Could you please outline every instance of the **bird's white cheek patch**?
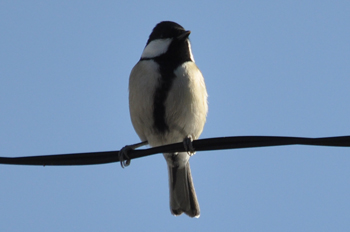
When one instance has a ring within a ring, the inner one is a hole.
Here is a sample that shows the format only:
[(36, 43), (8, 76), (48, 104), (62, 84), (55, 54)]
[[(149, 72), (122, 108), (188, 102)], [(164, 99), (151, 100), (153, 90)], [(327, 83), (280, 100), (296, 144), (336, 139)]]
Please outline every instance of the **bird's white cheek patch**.
[(192, 52), (191, 48), (191, 44), (189, 40), (187, 38), (187, 42), (190, 55), (190, 59), (194, 62), (195, 62)]
[(172, 39), (168, 38), (169, 39), (159, 39), (151, 41), (145, 48), (141, 56), (141, 58), (153, 58), (165, 53), (167, 51)]

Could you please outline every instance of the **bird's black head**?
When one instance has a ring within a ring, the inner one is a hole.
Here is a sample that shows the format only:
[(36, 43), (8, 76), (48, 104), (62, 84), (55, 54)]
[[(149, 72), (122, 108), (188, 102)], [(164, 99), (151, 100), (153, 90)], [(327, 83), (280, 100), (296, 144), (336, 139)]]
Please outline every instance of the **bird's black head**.
[(164, 21), (157, 24), (150, 35), (143, 53), (140, 59), (153, 59), (157, 58), (158, 62), (175, 62), (177, 64), (193, 60), (190, 45), (188, 38), (191, 32), (186, 30), (180, 25), (174, 22), (168, 21)]
[(170, 21), (162, 21), (155, 26), (148, 40), (147, 44), (148, 44), (152, 41), (158, 39), (177, 38), (179, 38), (178, 37), (186, 39), (190, 33), (190, 31), (186, 31), (182, 26), (174, 22)]

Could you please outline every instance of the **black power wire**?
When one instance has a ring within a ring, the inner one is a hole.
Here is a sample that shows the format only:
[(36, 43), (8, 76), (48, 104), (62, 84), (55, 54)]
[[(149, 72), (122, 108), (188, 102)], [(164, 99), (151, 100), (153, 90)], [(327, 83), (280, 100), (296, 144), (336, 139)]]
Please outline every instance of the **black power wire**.
[[(292, 145), (306, 145), (325, 146), (350, 147), (350, 136), (327, 137), (317, 138), (293, 137), (271, 136), (238, 136), (234, 137), (226, 137), (203, 139), (193, 141), (193, 146), (196, 151), (203, 151), (216, 150), (231, 149), (246, 148), (271, 146)], [(106, 151), (102, 152), (93, 152), (81, 153), (61, 154), (40, 156), (18, 157), (0, 157), (0, 164), (29, 165), (54, 166), (67, 165), (86, 165), (110, 163), (120, 161), (118, 155), (118, 151)], [(132, 159), (139, 158), (159, 153), (179, 152), (186, 151), (182, 143), (173, 144), (147, 149), (131, 150), (128, 154), (129, 158)]]

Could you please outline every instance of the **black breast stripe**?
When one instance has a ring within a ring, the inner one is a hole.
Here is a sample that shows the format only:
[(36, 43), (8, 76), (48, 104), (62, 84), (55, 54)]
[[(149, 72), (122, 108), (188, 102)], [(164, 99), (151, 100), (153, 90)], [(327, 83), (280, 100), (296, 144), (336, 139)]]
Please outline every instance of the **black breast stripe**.
[(154, 97), (154, 108), (153, 113), (154, 125), (157, 130), (162, 133), (169, 131), (169, 128), (166, 122), (166, 111), (165, 102), (167, 98), (169, 92), (172, 86), (172, 84), (176, 76), (174, 73), (174, 68), (166, 64), (169, 62), (165, 63), (160, 62), (162, 61), (157, 61), (157, 58), (156, 61), (159, 64), (161, 77), (159, 80), (158, 88), (157, 86)]
[(167, 53), (166, 53), (154, 58), (143, 58), (140, 60), (152, 60), (156, 62), (159, 66), (159, 70), (161, 77), (158, 81), (158, 86), (154, 94), (153, 123), (155, 129), (159, 132), (163, 134), (169, 131), (169, 127), (166, 122), (166, 109), (165, 102), (167, 98), (168, 94), (171, 89), (173, 82), (176, 77), (175, 72), (174, 74), (175, 69), (185, 62), (191, 61), (190, 56), (187, 45), (184, 41), (174, 41), (169, 47)]

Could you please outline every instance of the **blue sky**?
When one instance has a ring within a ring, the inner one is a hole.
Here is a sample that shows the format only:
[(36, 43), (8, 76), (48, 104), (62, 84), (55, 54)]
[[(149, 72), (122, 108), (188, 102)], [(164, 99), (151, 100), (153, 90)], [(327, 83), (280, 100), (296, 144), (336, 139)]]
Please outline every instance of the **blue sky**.
[[(173, 20), (192, 32), (190, 36), (194, 57), (205, 78), (209, 95), (209, 112), (202, 138), (245, 135), (303, 136), (310, 137), (350, 135), (350, 41), (350, 3), (346, 1), (235, 1), (228, 2), (190, 1), (0, 1), (0, 156), (10, 157), (115, 150), (139, 140), (131, 125), (128, 109), (127, 87), (129, 73), (139, 58), (153, 27), (162, 20)], [(184, 215), (177, 217), (170, 215), (166, 163), (161, 155), (134, 160), (128, 168), (122, 169), (118, 163), (92, 166), (51, 167), (0, 165), (0, 231), (216, 231), (220, 230), (243, 231), (347, 231), (350, 227), (350, 148), (299, 146), (279, 147), (244, 149), (197, 153), (191, 160), (192, 174), (201, 209), (201, 217), (193, 220)]]

